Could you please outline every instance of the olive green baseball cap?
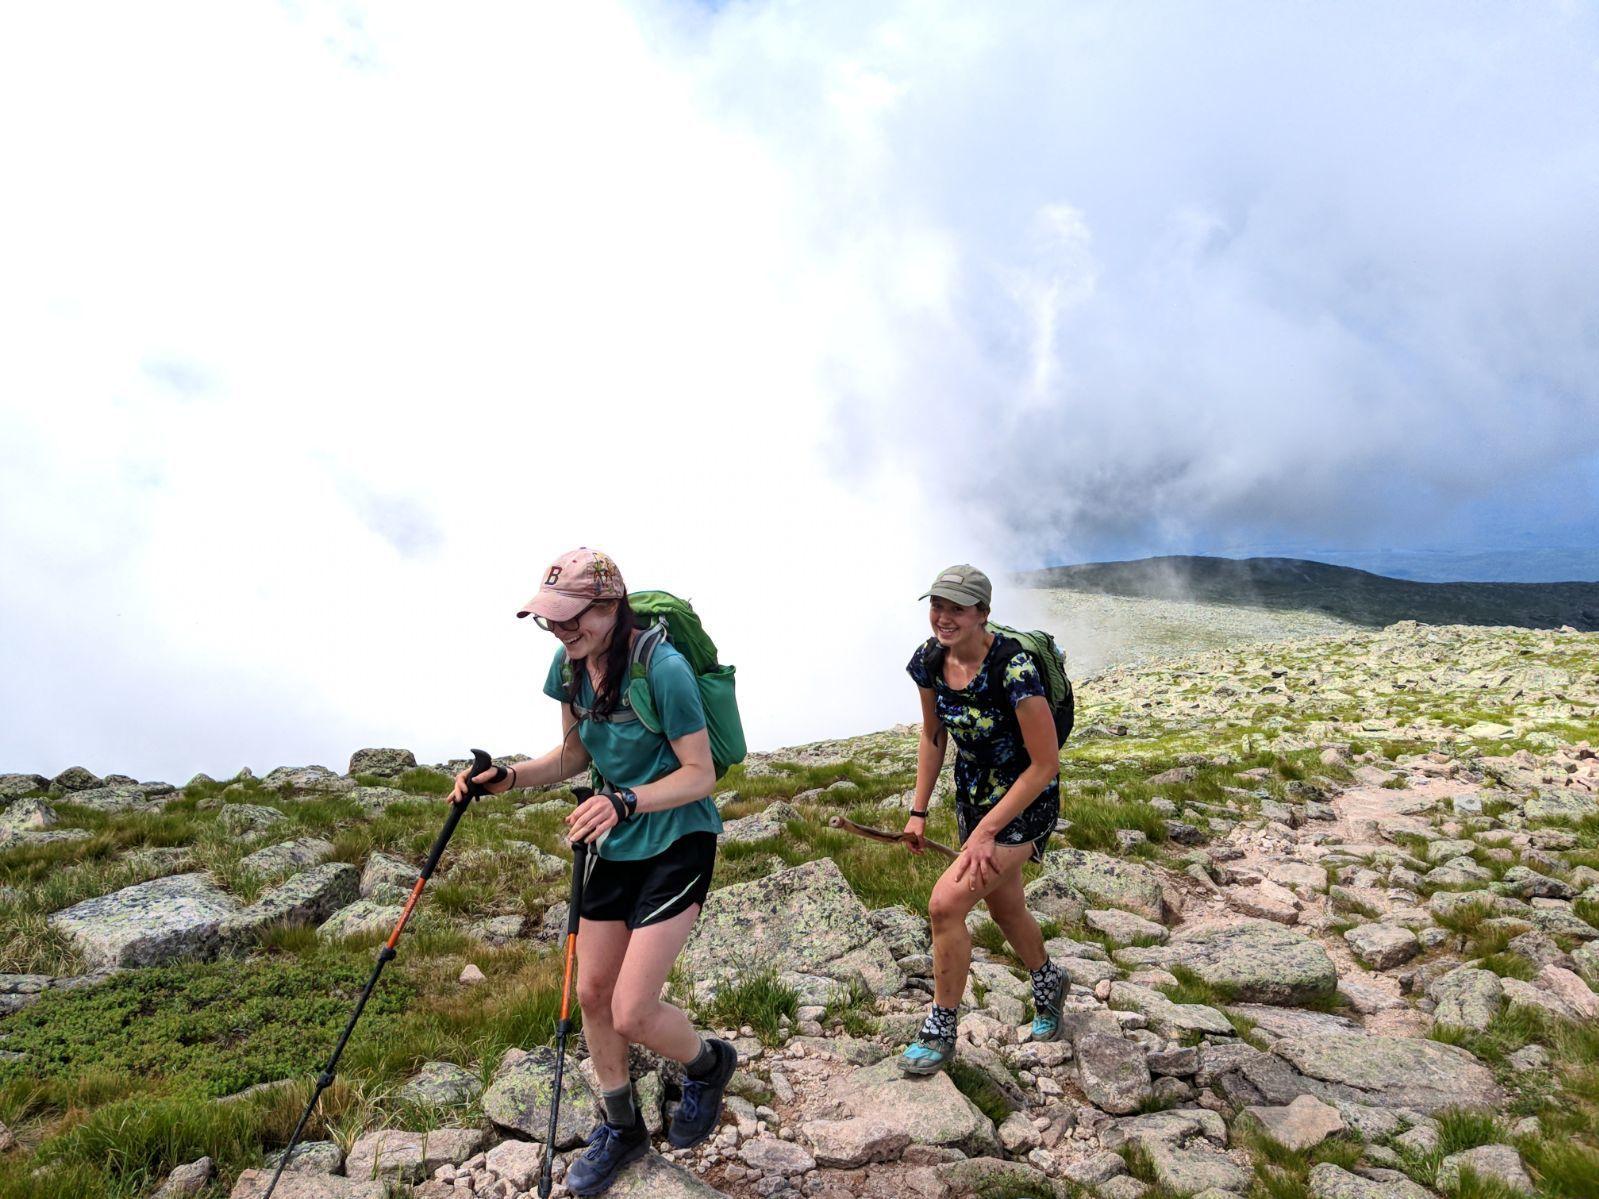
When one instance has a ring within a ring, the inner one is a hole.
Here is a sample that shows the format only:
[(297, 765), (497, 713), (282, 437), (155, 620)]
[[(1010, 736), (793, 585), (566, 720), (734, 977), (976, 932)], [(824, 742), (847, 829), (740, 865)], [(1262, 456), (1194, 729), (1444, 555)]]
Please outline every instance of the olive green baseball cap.
[(924, 599), (936, 596), (964, 606), (975, 605), (991, 606), (992, 588), (990, 579), (983, 571), (969, 564), (958, 564), (947, 568), (940, 572), (928, 590), (919, 598)]

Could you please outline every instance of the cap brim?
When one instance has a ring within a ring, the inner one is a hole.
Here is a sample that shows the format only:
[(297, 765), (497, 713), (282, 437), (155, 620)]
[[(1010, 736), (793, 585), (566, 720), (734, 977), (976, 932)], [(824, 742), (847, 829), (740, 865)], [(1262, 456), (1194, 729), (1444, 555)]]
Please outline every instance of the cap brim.
[(527, 602), (517, 614), (519, 618), (534, 615), (553, 621), (564, 621), (572, 619), (595, 601), (592, 597), (566, 595), (553, 590), (541, 588), (539, 592)]
[(944, 585), (933, 588), (918, 599), (926, 599), (936, 596), (964, 606), (973, 606), (987, 602), (983, 597), (976, 593), (949, 585)]

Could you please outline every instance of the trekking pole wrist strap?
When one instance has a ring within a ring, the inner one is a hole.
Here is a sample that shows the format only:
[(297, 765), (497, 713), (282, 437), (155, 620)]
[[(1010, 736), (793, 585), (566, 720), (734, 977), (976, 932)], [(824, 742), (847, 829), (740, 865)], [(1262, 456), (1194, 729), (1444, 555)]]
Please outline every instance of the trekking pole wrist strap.
[(619, 823), (627, 823), (635, 814), (638, 800), (636, 794), (631, 788), (622, 787), (605, 791), (612, 804), (617, 816)]

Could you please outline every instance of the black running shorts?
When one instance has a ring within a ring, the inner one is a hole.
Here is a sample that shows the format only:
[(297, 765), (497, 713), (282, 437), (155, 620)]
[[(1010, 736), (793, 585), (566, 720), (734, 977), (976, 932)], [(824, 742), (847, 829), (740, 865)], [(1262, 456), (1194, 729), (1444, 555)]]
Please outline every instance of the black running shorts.
[(592, 868), (585, 883), (580, 912), (582, 918), (594, 921), (623, 921), (630, 930), (658, 924), (704, 902), (709, 890), (716, 853), (717, 835), (706, 830), (684, 835), (657, 855), (640, 860), (614, 861), (591, 855)]

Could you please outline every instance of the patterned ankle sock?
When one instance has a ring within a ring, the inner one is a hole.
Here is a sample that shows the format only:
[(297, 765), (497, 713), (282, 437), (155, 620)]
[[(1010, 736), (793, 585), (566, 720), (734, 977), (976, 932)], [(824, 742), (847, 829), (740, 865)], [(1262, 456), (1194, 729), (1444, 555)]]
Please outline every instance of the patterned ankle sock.
[(941, 1007), (934, 1004), (920, 1031), (920, 1037), (928, 1039), (954, 1039), (957, 1031), (957, 1009)]
[(1064, 972), (1047, 958), (1045, 963), (1038, 969), (1030, 972), (1035, 1010), (1049, 1005), (1053, 999), (1055, 989)]

